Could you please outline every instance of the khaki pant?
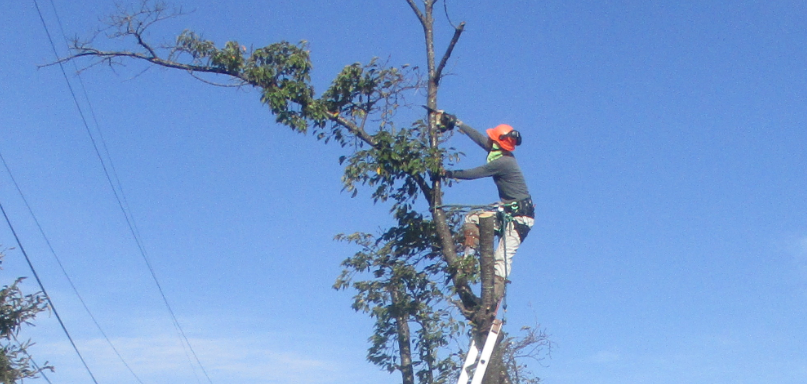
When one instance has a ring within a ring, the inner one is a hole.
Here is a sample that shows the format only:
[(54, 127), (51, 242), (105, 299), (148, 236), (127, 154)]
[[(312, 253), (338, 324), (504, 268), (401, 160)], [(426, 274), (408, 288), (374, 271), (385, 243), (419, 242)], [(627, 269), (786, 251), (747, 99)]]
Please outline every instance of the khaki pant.
[[(526, 216), (515, 216), (512, 221), (508, 222), (502, 237), (499, 241), (494, 253), (495, 269), (495, 275), (500, 277), (505, 278), (509, 275), (511, 271), (512, 260), (521, 243), (521, 238), (515, 228), (517, 223), (530, 228), (534, 225), (534, 219)], [(479, 225), (479, 216), (485, 214), (494, 214), (497, 212), (487, 211), (475, 211), (467, 214), (465, 218), (465, 223)], [(495, 230), (499, 230), (500, 223), (496, 219)]]

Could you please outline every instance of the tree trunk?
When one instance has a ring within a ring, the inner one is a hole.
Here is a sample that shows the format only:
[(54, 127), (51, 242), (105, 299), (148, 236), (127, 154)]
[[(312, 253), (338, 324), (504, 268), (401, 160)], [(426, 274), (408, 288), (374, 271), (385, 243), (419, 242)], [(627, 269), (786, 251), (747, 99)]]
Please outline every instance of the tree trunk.
[[(496, 217), (495, 213), (481, 215), (479, 220), (480, 232), (479, 246), (480, 256), (480, 271), (482, 287), (482, 304), (477, 310), (474, 323), (476, 330), (475, 338), (479, 346), (483, 346), (485, 342), (492, 323), (495, 319), (498, 303), (494, 294), (495, 264), (494, 254), (495, 224)], [(493, 353), (488, 362), (487, 370), (483, 379), (483, 384), (510, 384), (510, 379), (503, 358), (503, 348), (502, 343), (505, 333), (501, 330), (498, 335)]]
[(398, 309), (401, 304), (400, 299), (400, 295), (395, 286), (391, 291), (393, 306), (395, 309), (394, 317), (396, 322), (397, 338), (400, 360), (400, 369), (402, 376), (402, 384), (414, 384), (415, 382), (412, 361), (410, 331), (407, 316)]
[(402, 384), (414, 384), (415, 382), (412, 360), (409, 326), (407, 320), (404, 316), (396, 316), (399, 349), (399, 353), (401, 361), (400, 368), (402, 376)]
[(507, 368), (507, 367), (504, 361), (504, 349), (503, 340), (506, 339), (506, 333), (502, 331), (498, 333), (498, 337), (496, 341), (496, 346), (490, 359), (482, 383), (485, 384), (510, 384), (511, 382)]
[(479, 231), (480, 271), (482, 290), (481, 294), (482, 304), (477, 310), (475, 325), (482, 336), (487, 335), (495, 315), (497, 303), (495, 302), (494, 283), (495, 268), (494, 253), (495, 222), (496, 218), (494, 213), (486, 213), (479, 216)]

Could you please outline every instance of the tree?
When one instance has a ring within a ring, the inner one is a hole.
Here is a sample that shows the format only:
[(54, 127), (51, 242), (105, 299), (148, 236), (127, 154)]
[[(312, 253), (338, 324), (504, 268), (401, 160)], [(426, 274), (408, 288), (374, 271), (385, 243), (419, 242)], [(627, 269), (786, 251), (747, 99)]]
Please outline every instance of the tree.
[[(44, 370), (53, 370), (46, 364), (39, 368), (33, 361), (27, 350), (32, 344), (29, 340), (21, 343), (16, 339), (23, 325), (32, 325), (32, 321), (36, 315), (48, 308), (45, 298), (41, 293), (31, 294), (23, 294), (19, 287), (24, 278), (18, 278), (10, 285), (3, 286), (0, 290), (0, 341), (0, 379), (0, 383), (6, 384), (17, 383), (26, 378), (35, 378)], [(5, 255), (0, 251), (0, 263)]]
[[(310, 81), (311, 64), (307, 43), (280, 42), (249, 51), (236, 41), (229, 41), (221, 48), (192, 31), (181, 32), (172, 46), (157, 46), (147, 41), (145, 31), (154, 24), (182, 13), (159, 3), (141, 2), (137, 8), (124, 8), (107, 20), (106, 36), (129, 45), (129, 49), (107, 50), (96, 49), (95, 37), (85, 41), (74, 40), (71, 55), (59, 61), (88, 59), (85, 69), (100, 64), (115, 65), (126, 59), (142, 60), (159, 66), (184, 70), (197, 77), (203, 74), (219, 75), (231, 80), (231, 85), (255, 87), (279, 123), (301, 133), (309, 133), (325, 143), (335, 142), (347, 150), (339, 160), (344, 167), (343, 188), (355, 196), (360, 188), (370, 188), (373, 202), (388, 204), (396, 225), (376, 234), (360, 233), (338, 235), (337, 239), (357, 244), (361, 250), (343, 262), (343, 271), (333, 286), (337, 289), (355, 288), (353, 308), (376, 319), (368, 356), (370, 361), (391, 372), (400, 371), (405, 384), (447, 382), (457, 375), (460, 356), (450, 344), (468, 333), (481, 340), (487, 334), (493, 310), (483, 293), (492, 291), (492, 282), (481, 278), (481, 296), (474, 293), (474, 286), (480, 285), (479, 260), (458, 254), (459, 213), (445, 209), (442, 199), (444, 164), (456, 161), (460, 154), (444, 145), (452, 133), (440, 130), (433, 111), (438, 109), (438, 92), (444, 69), (464, 29), (464, 22), (458, 25), (438, 62), (435, 52), (433, 11), (437, 0), (423, 0), (421, 7), (413, 0), (405, 0), (423, 29), (426, 57), (425, 74), (416, 67), (393, 67), (372, 58), (367, 64), (356, 63), (345, 66), (325, 92), (317, 96)], [(423, 89), (427, 111), (424, 118), (405, 125), (396, 123), (396, 110), (409, 106), (404, 98), (404, 90)], [(524, 370), (515, 370), (519, 365), (504, 360), (506, 356), (519, 357), (511, 348), (499, 348), (486, 383), (510, 382), (512, 377), (524, 377)], [(533, 333), (530, 345), (549, 346), (544, 334)], [(499, 342), (506, 346), (519, 344), (502, 334)], [(461, 319), (471, 324), (469, 331)]]

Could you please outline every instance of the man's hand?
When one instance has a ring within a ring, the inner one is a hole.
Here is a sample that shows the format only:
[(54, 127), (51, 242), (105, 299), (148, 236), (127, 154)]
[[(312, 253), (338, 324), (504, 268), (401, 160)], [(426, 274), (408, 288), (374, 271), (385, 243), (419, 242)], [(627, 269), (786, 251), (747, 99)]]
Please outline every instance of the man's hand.
[(447, 113), (440, 111), (438, 115), (438, 118), (441, 126), (445, 127), (445, 129), (450, 130), (454, 128), (459, 121), (455, 115)]
[(423, 107), (429, 111), (430, 113), (434, 115), (437, 125), (437, 129), (441, 132), (453, 129), (457, 124), (461, 124), (461, 120), (460, 122), (455, 115), (447, 113), (442, 110), (436, 110), (424, 105)]
[(440, 171), (432, 176), (432, 180), (438, 179), (439, 180), (443, 179), (452, 178), (452, 171), (441, 169)]

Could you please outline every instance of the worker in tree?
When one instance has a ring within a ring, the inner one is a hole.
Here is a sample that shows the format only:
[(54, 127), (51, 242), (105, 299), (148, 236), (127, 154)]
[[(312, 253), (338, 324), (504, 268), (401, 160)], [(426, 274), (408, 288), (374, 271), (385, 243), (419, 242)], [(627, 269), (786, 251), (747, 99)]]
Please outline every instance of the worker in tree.
[[(446, 170), (444, 177), (468, 180), (492, 177), (497, 188), (500, 200), (498, 204), (512, 220), (504, 220), (504, 223), (497, 223), (497, 230), (502, 235), (494, 254), (495, 263), (494, 292), (497, 301), (503, 296), (506, 279), (511, 270), (512, 259), (520, 245), (525, 239), (534, 223), (534, 206), (521, 170), (513, 154), (514, 148), (522, 143), (521, 134), (505, 123), (486, 130), (486, 136), (457, 119), (456, 116), (438, 111), (438, 120), (444, 129), (451, 129), (457, 127), (487, 152), (486, 164), (476, 168), (465, 170)], [(476, 211), (468, 214), (465, 219), (464, 230), (466, 255), (473, 253), (478, 246), (479, 239), (479, 215), (494, 212)]]

